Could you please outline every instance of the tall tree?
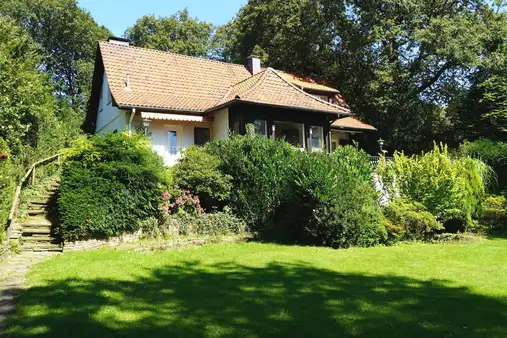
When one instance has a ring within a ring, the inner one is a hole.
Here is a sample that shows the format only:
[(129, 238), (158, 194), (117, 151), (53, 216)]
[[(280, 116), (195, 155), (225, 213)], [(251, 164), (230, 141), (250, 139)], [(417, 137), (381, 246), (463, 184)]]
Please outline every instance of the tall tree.
[(43, 49), (43, 68), (51, 77), (55, 86), (55, 91), (59, 98), (68, 100), (77, 108), (83, 108), (89, 95), (91, 84), (96, 47), (96, 41), (105, 39), (111, 34), (107, 28), (99, 26), (88, 12), (79, 7), (76, 0), (3, 0), (0, 4), (0, 12), (15, 19), (20, 26), (24, 28)]
[(130, 40), (133, 45), (140, 47), (155, 49), (193, 56), (205, 57), (209, 55), (210, 43), (214, 28), (212, 24), (190, 17), (187, 8), (169, 17), (142, 16), (135, 24), (127, 29), (124, 36)]
[(484, 0), (412, 0), (367, 1), (355, 0), (254, 0), (243, 7), (236, 18), (226, 26), (218, 29), (217, 38), (222, 43), (220, 49), (225, 59), (241, 61), (256, 48), (264, 52), (266, 65), (306, 75), (325, 75), (340, 90), (354, 111), (360, 116), (377, 126), (392, 148), (418, 151), (431, 146), (433, 139), (444, 138), (454, 124), (447, 114), (447, 106), (458, 93), (469, 86), (468, 76), (480, 63), (485, 50), (495, 43), (496, 35), (491, 33), (491, 22), (503, 14), (496, 13)]
[(58, 107), (57, 102), (52, 93), (52, 87), (49, 81), (49, 77), (38, 69), (41, 63), (41, 58), (38, 52), (38, 47), (26, 33), (8, 18), (0, 16), (0, 68), (0, 138), (4, 140), (14, 154), (18, 154), (26, 147), (36, 147), (39, 143), (40, 129), (47, 131), (47, 126), (53, 124)]

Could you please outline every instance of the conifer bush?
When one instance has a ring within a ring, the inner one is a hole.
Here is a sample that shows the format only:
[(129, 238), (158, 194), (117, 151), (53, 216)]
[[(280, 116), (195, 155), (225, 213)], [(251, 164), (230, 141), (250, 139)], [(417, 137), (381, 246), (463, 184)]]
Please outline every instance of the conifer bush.
[(82, 238), (102, 238), (116, 236), (137, 230), (141, 221), (160, 216), (161, 189), (167, 184), (167, 170), (163, 165), (162, 159), (151, 150), (148, 139), (141, 135), (128, 136), (122, 133), (110, 133), (103, 136), (97, 135), (77, 140), (64, 157), (58, 206), (60, 217), (59, 231), (64, 240), (74, 240)]

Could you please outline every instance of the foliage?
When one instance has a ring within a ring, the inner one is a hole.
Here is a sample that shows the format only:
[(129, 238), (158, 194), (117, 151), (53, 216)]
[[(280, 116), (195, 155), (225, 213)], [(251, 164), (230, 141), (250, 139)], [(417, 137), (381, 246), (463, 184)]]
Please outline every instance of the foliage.
[(159, 204), (161, 200), (161, 190), (166, 178), (165, 168), (160, 157), (151, 150), (148, 139), (141, 135), (128, 136), (121, 133), (110, 133), (103, 136), (97, 135), (77, 140), (72, 148), (65, 153), (58, 204), (60, 216), (60, 233), (65, 240), (73, 240), (83, 237), (106, 237), (115, 236), (137, 229), (140, 221), (159, 215)]
[(160, 208), (164, 213), (166, 215), (180, 214), (184, 214), (194, 216), (200, 215), (205, 213), (203, 208), (201, 207), (200, 202), (198, 196), (193, 196), (189, 190), (176, 190), (173, 194), (166, 192), (162, 192), (162, 202)]
[(285, 187), (285, 182), (296, 152), (289, 144), (281, 140), (274, 141), (252, 133), (254, 129), (250, 128), (246, 136), (234, 135), (224, 140), (216, 140), (207, 144), (205, 150), (220, 160), (219, 169), (225, 177), (230, 177), (233, 187), (226, 203), (236, 215), (240, 215), (248, 225), (251, 231), (261, 230), (272, 217), (281, 200)]
[(188, 236), (193, 235), (218, 237), (230, 235), (239, 235), (244, 234), (246, 230), (246, 223), (233, 214), (229, 208), (225, 208), (223, 211), (205, 214), (205, 213), (194, 215), (183, 213), (172, 215), (166, 218), (164, 223), (162, 226), (160, 231), (163, 236), (172, 235)]
[(49, 74), (55, 86), (55, 92), (61, 99), (69, 99), (75, 109), (83, 109), (90, 92), (94, 61), (97, 41), (106, 39), (111, 34), (107, 28), (98, 26), (90, 14), (82, 9), (78, 4), (77, 0), (4, 0), (0, 5), (0, 13), (10, 16), (15, 19), (19, 26), (23, 27), (42, 48), (43, 56), (43, 69)]
[(144, 16), (138, 19), (136, 23), (125, 32), (125, 37), (129, 39), (133, 45), (140, 47), (149, 48), (192, 56), (204, 57), (208, 55), (210, 40), (214, 29), (212, 24), (190, 17), (187, 8), (169, 17)]
[(372, 168), (369, 164), (367, 154), (350, 146), (337, 149), (331, 156), (321, 153), (299, 153), (297, 157), (297, 163), (293, 166), (287, 183), (288, 188), (282, 204), (278, 210), (271, 229), (273, 235), (282, 240), (306, 244), (332, 246), (330, 247), (370, 246), (382, 243), (385, 239), (386, 233), (380, 222), (381, 218), (381, 212), (372, 178)]
[(404, 149), (411, 153), (430, 148), (434, 139), (453, 139), (453, 126), (459, 123), (459, 110), (456, 114), (444, 108), (469, 88), (469, 77), (486, 60), (484, 56), (497, 49), (507, 35), (506, 15), (484, 0), (458, 1), (417, 1), (395, 0), (388, 1), (284, 0), (249, 1), (231, 22), (217, 30), (217, 53), (221, 53), (224, 59), (242, 63), (254, 50), (262, 52), (264, 65), (303, 75), (325, 76), (333, 87), (339, 88), (354, 112), (377, 127), (391, 149)]
[(58, 138), (58, 131), (53, 128), (57, 124), (55, 112), (58, 108), (56, 100), (51, 93), (52, 89), (46, 76), (39, 71), (40, 58), (37, 52), (37, 47), (27, 35), (19, 28), (15, 26), (13, 21), (5, 17), (0, 16), (0, 29), (3, 33), (0, 37), (0, 135), (7, 143), (13, 154), (19, 154), (25, 146), (36, 147), (40, 142), (40, 138), (45, 137), (44, 133), (48, 133), (52, 137)]
[(486, 139), (482, 139), (471, 142), (465, 141), (462, 145), (461, 143), (459, 150), (462, 155), (475, 157), (480, 159), (490, 166), (495, 170), (497, 177), (499, 190), (507, 189), (507, 143), (505, 142), (495, 141)]
[(482, 161), (467, 157), (452, 157), (449, 153), (446, 145), (435, 145), (432, 151), (419, 155), (407, 156), (403, 153), (394, 153), (394, 161), (380, 161), (377, 170), (382, 187), (387, 198), (393, 199), (400, 197), (411, 203), (416, 202), (422, 204), (426, 210), (436, 217), (438, 221), (443, 223), (454, 221), (462, 223), (465, 227), (473, 224), (472, 219), (475, 215), (479, 205), (485, 194), (485, 187), (489, 180), (490, 170)]
[[(4, 229), (4, 225), (6, 224), (12, 203), (12, 199), (14, 194), (15, 188), (15, 178), (14, 169), (10, 155), (6, 158), (0, 158), (0, 237), (1, 239)], [(5, 154), (9, 155), (9, 149), (5, 141), (0, 137), (0, 154)], [(0, 241), (0, 245), (4, 241)]]
[(181, 158), (173, 169), (174, 179), (174, 183), (180, 188), (184, 190), (189, 190), (198, 196), (201, 204), (208, 212), (215, 208), (221, 208), (225, 200), (229, 197), (232, 187), (231, 180), (231, 176), (222, 174), (219, 169), (220, 163), (220, 159), (216, 156), (210, 154), (200, 147), (191, 147), (185, 149)]
[(483, 225), (487, 226), (490, 231), (507, 231), (507, 199), (503, 196), (490, 196), (486, 198), (482, 205), (481, 216), (480, 220)]
[(384, 214), (386, 218), (385, 225), (390, 238), (390, 242), (395, 242), (399, 240), (423, 240), (428, 239), (437, 232), (444, 229), (442, 223), (438, 222), (434, 216), (421, 204), (416, 202), (410, 202), (400, 198), (390, 201), (389, 203), (384, 209)]

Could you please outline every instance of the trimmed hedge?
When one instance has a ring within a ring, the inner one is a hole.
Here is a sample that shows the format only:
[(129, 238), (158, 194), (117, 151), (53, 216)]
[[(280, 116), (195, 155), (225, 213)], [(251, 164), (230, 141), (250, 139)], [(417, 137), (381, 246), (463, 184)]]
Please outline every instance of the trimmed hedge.
[(144, 136), (136, 134), (130, 137), (122, 133), (110, 133), (103, 136), (94, 136), (77, 140), (74, 145), (64, 156), (58, 207), (60, 218), (59, 232), (64, 240), (76, 240), (82, 238), (100, 238), (116, 236), (137, 230), (141, 221), (160, 215), (159, 205), (161, 201), (161, 188), (167, 181), (167, 170), (163, 165), (162, 159), (152, 151), (148, 141)]
[(333, 154), (329, 155), (322, 153), (298, 153), (297, 158), (297, 164), (292, 167), (287, 183), (287, 191), (267, 234), (280, 241), (288, 241), (303, 244), (328, 246), (338, 248), (353, 246), (373, 246), (384, 242), (387, 237), (386, 230), (381, 224), (381, 210), (378, 201), (378, 196), (373, 183), (373, 169), (369, 163), (367, 154), (351, 146), (339, 147)]

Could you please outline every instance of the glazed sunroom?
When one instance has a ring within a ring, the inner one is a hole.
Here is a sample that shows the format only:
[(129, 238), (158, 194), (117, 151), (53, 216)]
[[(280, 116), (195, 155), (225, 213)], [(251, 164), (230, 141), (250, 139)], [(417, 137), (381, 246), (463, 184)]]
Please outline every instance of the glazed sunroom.
[(328, 151), (332, 149), (332, 123), (342, 118), (353, 115), (345, 103), (331, 99), (340, 94), (335, 89), (315, 84), (311, 85), (285, 73), (269, 68), (261, 69), (259, 58), (249, 57), (247, 65), (232, 64), (129, 46), (127, 41), (115, 39), (108, 42), (100, 42), (97, 53), (88, 123), (96, 132), (144, 130), (150, 137), (154, 148), (168, 165), (173, 165), (180, 156), (183, 149), (189, 146), (203, 144), (211, 140), (228, 138), (231, 133), (245, 134), (247, 124), (252, 124), (257, 133), (273, 139), (283, 138), (295, 147), (311, 151)]

